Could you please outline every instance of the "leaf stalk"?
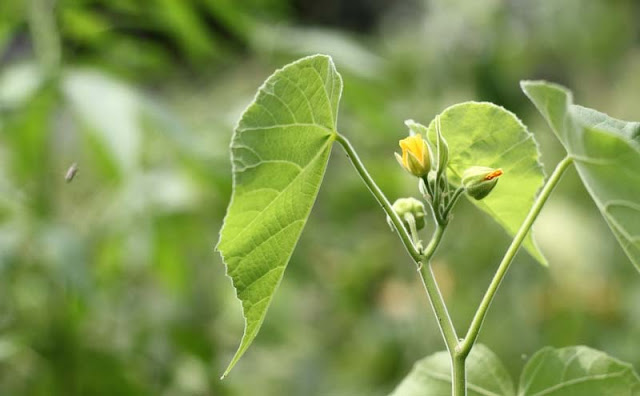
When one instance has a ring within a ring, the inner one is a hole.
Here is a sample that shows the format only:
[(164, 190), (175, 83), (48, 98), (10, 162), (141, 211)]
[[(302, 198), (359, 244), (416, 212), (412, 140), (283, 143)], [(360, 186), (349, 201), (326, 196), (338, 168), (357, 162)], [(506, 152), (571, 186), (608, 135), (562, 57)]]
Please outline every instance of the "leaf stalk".
[(568, 156), (559, 162), (538, 196), (507, 250), (480, 304), (476, 312), (466, 335), (460, 346), (460, 352), (467, 356), (476, 341), (484, 319), (496, 293), (508, 269), (521, 245), (551, 193), (560, 180), (565, 171), (574, 160)]

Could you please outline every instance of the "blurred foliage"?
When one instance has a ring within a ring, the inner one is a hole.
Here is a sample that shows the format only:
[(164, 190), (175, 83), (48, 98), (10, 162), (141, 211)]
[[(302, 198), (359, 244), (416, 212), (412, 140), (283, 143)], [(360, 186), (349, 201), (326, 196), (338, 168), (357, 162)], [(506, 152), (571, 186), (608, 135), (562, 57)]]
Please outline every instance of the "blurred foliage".
[[(519, 89), (519, 79), (548, 78), (572, 88), (579, 102), (623, 119), (639, 120), (640, 4), (633, 0), (481, 0), (330, 1), (292, 0), (148, 0), (137, 2), (114, 0), (7, 0), (0, 2), (0, 394), (5, 395), (282, 395), (382, 395), (394, 388), (417, 359), (442, 349), (442, 342), (416, 273), (377, 206), (340, 151), (335, 150), (317, 203), (260, 335), (249, 353), (227, 380), (217, 380), (234, 352), (242, 326), (241, 310), (213, 245), (230, 195), (231, 175), (227, 149), (234, 124), (262, 81), (277, 67), (302, 55), (319, 52), (332, 55), (346, 82), (338, 128), (349, 136), (390, 200), (417, 193), (413, 180), (397, 167), (393, 154), (408, 117), (424, 123), (447, 106), (463, 100), (491, 100), (518, 114), (538, 137), (547, 171), (562, 157), (561, 147)], [(551, 265), (545, 270), (521, 252), (495, 300), (480, 339), (498, 354), (515, 378), (528, 356), (544, 345), (588, 344), (640, 367), (640, 280), (574, 173), (567, 174), (537, 223), (537, 238)], [(456, 324), (465, 328), (508, 242), (503, 230), (465, 201), (459, 207), (434, 264)], [(80, 170), (71, 184), (64, 181), (65, 172), (74, 161)]]

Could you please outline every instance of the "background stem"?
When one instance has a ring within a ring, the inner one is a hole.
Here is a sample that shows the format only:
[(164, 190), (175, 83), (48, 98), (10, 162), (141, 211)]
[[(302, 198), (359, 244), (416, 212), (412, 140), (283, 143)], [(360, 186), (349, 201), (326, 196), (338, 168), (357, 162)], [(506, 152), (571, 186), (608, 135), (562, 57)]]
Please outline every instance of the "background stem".
[(58, 72), (61, 61), (61, 46), (55, 19), (55, 0), (30, 0), (29, 5), (29, 27), (36, 56), (47, 77), (55, 76)]

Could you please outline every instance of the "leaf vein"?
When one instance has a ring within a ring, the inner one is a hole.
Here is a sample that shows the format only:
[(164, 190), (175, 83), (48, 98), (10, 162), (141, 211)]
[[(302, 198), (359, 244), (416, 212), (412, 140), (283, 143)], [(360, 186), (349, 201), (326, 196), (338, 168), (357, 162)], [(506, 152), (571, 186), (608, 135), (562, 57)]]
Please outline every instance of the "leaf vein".
[(257, 216), (238, 232), (234, 238), (225, 245), (230, 245), (237, 239), (244, 234), (246, 230), (258, 220), (264, 212), (270, 208), (273, 204), (279, 200), (282, 196), (295, 182), (299, 177), (305, 173), (309, 166), (317, 160), (327, 147), (325, 142), (325, 147), (317, 152), (312, 159), (303, 167), (301, 172), (297, 174), (285, 188), (263, 209), (260, 212)]
[(543, 396), (564, 388), (570, 386), (590, 381), (598, 381), (623, 376), (627, 370), (626, 369), (621, 371), (613, 373), (606, 374), (594, 375), (583, 377), (561, 383), (545, 389), (532, 395), (533, 396)]
[(282, 77), (290, 82), (298, 89), (302, 96), (305, 100), (308, 106), (311, 119), (313, 124), (317, 124), (315, 118), (313, 110), (313, 107), (309, 99), (304, 91), (297, 83), (297, 82), (288, 77), (284, 75), (280, 77)]

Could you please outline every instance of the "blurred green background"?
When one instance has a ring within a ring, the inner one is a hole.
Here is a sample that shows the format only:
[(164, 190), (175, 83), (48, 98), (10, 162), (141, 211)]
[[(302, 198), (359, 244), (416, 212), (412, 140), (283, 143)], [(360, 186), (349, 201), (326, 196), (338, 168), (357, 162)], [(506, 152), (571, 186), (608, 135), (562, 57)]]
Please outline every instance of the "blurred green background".
[[(577, 102), (623, 119), (640, 120), (640, 2), (633, 0), (323, 0), (4, 0), (0, 2), (0, 395), (383, 395), (392, 390), (417, 360), (444, 347), (414, 267), (376, 204), (339, 149), (334, 152), (315, 207), (258, 338), (228, 379), (218, 379), (234, 352), (242, 332), (241, 309), (214, 246), (231, 191), (231, 170), (227, 151), (234, 124), (262, 81), (276, 68), (299, 57), (319, 52), (332, 55), (345, 82), (338, 129), (352, 140), (366, 165), (390, 199), (417, 194), (415, 181), (398, 167), (392, 154), (406, 131), (402, 121), (410, 117), (425, 124), (447, 106), (465, 100), (490, 100), (518, 114), (537, 136), (548, 172), (563, 155), (562, 148), (518, 87), (518, 80), (544, 78), (573, 88)], [(503, 359), (515, 377), (529, 356), (544, 345), (587, 344), (640, 367), (640, 277), (623, 253), (572, 169), (553, 195), (536, 225), (537, 239), (551, 266), (541, 267), (524, 252), (518, 255), (487, 317), (480, 339)], [(456, 325), (465, 329), (510, 239), (492, 220), (465, 201), (459, 204), (434, 266)], [(73, 182), (65, 184), (64, 174), (73, 162), (80, 168)]]

